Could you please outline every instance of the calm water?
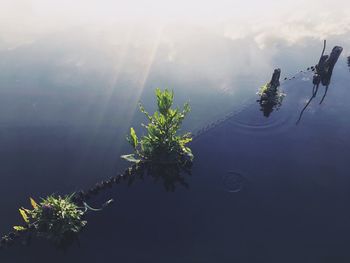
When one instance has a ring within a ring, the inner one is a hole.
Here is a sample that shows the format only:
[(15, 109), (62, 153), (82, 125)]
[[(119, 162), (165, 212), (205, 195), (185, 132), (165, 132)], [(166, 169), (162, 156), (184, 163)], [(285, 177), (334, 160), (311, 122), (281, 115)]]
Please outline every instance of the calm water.
[[(120, 155), (132, 151), (125, 141), (125, 134), (131, 125), (141, 132), (140, 122), (146, 121), (136, 108), (138, 100), (150, 111), (154, 109), (154, 88), (160, 87), (174, 88), (177, 106), (189, 100), (193, 109), (182, 129), (196, 132), (221, 119), (225, 119), (196, 138), (192, 144), (195, 160), (192, 176), (188, 177), (189, 190), (180, 186), (173, 192), (166, 192), (161, 183), (155, 183), (148, 178), (131, 186), (119, 185), (90, 202), (97, 206), (109, 198), (116, 199), (114, 205), (100, 213), (89, 215), (87, 232), (82, 233), (80, 247), (76, 246), (65, 252), (58, 251), (44, 242), (35, 240), (30, 247), (17, 245), (0, 253), (0, 261), (5, 263), (28, 262), (232, 262), (350, 262), (350, 224), (350, 118), (350, 75), (347, 58), (350, 54), (349, 32), (328, 37), (327, 53), (337, 44), (345, 48), (335, 67), (325, 102), (319, 105), (325, 87), (320, 87), (318, 94), (305, 111), (300, 123), (296, 125), (300, 112), (310, 97), (312, 90), (312, 72), (305, 70), (318, 62), (323, 42), (309, 37), (291, 44), (278, 38), (270, 46), (263, 48), (251, 37), (235, 39), (201, 28), (183, 28), (169, 27), (160, 32), (136, 32), (126, 36), (124, 32), (118, 32), (116, 38), (110, 38), (108, 32), (76, 30), (47, 35), (14, 47), (3, 45), (0, 50), (0, 145), (1, 167), (0, 202), (1, 208), (0, 233), (8, 233), (13, 225), (21, 222), (17, 207), (28, 205), (28, 196), (38, 198), (54, 192), (62, 194), (86, 188), (99, 181), (123, 170), (128, 164), (119, 159)], [(274, 110), (267, 119), (260, 110), (256, 93), (259, 87), (268, 81), (275, 67), (282, 68), (281, 79), (295, 77), (282, 83), (280, 87), (286, 95), (279, 110)]]

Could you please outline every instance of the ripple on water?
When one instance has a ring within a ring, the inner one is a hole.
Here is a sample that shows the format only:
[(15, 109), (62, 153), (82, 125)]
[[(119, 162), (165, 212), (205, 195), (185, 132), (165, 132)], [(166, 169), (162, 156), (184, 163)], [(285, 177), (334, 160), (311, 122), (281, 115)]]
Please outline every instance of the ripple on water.
[[(269, 136), (272, 134), (277, 134), (286, 132), (293, 127), (295, 127), (295, 123), (298, 117), (299, 107), (298, 103), (295, 101), (298, 96), (298, 91), (295, 87), (296, 82), (292, 82), (287, 83), (289, 84), (282, 85), (282, 90), (286, 95), (282, 102), (282, 104), (279, 109), (274, 109), (268, 117), (265, 117), (258, 102), (252, 103), (241, 112), (233, 117), (229, 119), (232, 128), (235, 132), (243, 134), (256, 134)], [(300, 78), (296, 81), (301, 81), (304, 76), (300, 75)]]
[(229, 192), (234, 193), (241, 191), (244, 185), (245, 181), (245, 177), (241, 174), (237, 172), (233, 171), (229, 171), (226, 175), (223, 176), (223, 184), (225, 191)]
[(256, 107), (252, 106), (252, 108), (242, 113), (241, 115), (231, 119), (230, 121), (233, 125), (233, 129), (235, 129), (235, 132), (242, 133), (248, 133), (272, 134), (281, 133), (287, 131), (291, 127), (295, 125), (295, 115), (290, 112), (283, 111), (275, 111), (268, 117), (264, 117), (262, 112)]
[(195, 133), (195, 140), (214, 128), (226, 123), (233, 124), (229, 126), (236, 132), (243, 134), (256, 134), (269, 136), (273, 134), (283, 133), (294, 127), (298, 117), (299, 106), (295, 101), (295, 96), (298, 96), (298, 90), (295, 88), (302, 82), (309, 82), (311, 74), (310, 69), (306, 71), (302, 71), (294, 76), (284, 81), (282, 79), (280, 88), (281, 92), (286, 93), (286, 95), (282, 102), (282, 106), (277, 109), (275, 108), (268, 117), (265, 117), (263, 113), (260, 109), (260, 105), (256, 101), (258, 97), (251, 97), (251, 99), (243, 102), (239, 109), (236, 109), (220, 119), (207, 125)]

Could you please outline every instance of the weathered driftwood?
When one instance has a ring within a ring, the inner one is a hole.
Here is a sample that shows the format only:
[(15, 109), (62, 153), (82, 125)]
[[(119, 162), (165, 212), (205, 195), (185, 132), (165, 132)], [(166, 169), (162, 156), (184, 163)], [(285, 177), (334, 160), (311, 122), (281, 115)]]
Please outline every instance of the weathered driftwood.
[(272, 76), (270, 83), (270, 87), (272, 87), (276, 89), (277, 89), (277, 88), (280, 84), (279, 78), (280, 79), (281, 70), (278, 68), (279, 69), (275, 69)]
[(339, 46), (335, 46), (331, 51), (330, 55), (324, 55), (325, 50), (326, 46), (326, 40), (324, 40), (324, 44), (322, 52), (318, 63), (313, 70), (314, 71), (313, 82), (313, 86), (312, 93), (311, 97), (304, 107), (300, 113), (299, 118), (296, 123), (297, 124), (300, 122), (304, 112), (311, 102), (317, 95), (320, 83), (326, 87), (325, 92), (319, 104), (323, 102), (327, 94), (328, 89), (332, 75), (333, 69), (339, 57), (343, 50), (343, 48)]
[(318, 84), (322, 83), (322, 85), (327, 86), (329, 85), (333, 70), (334, 67), (339, 57), (343, 50), (343, 48), (339, 46), (335, 46), (332, 50), (330, 54), (331, 55), (324, 55), (324, 53), (326, 46), (326, 39), (324, 42), (324, 47), (320, 58), (318, 63), (315, 68), (316, 68), (316, 71), (314, 75), (313, 82), (314, 85), (320, 85)]

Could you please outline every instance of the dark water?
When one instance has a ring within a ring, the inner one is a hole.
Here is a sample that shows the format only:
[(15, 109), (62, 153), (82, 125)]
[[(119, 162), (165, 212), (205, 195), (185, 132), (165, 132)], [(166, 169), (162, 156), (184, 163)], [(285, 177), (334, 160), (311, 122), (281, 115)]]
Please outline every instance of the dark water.
[[(190, 188), (177, 187), (175, 192), (166, 192), (161, 183), (154, 183), (148, 178), (131, 186), (119, 185), (92, 201), (92, 205), (98, 205), (110, 198), (116, 199), (114, 205), (100, 213), (88, 215), (88, 228), (81, 236), (80, 247), (74, 246), (66, 252), (58, 251), (42, 241), (36, 240), (28, 247), (18, 245), (0, 252), (0, 262), (197, 262), (350, 262), (350, 191), (349, 166), (350, 146), (349, 91), (350, 75), (348, 66), (349, 44), (340, 38), (329, 39), (328, 51), (334, 45), (342, 45), (344, 50), (335, 67), (327, 96), (321, 105), (324, 86), (304, 113), (300, 123), (296, 125), (300, 112), (312, 94), (312, 73), (305, 68), (317, 63), (322, 48), (321, 42), (308, 39), (303, 45), (287, 46), (280, 42), (275, 52), (261, 50), (248, 39), (235, 41), (209, 33), (195, 31), (185, 44), (180, 37), (173, 37), (170, 42), (161, 41), (151, 58), (146, 57), (148, 45), (111, 45), (91, 38), (83, 33), (75, 38), (69, 33), (63, 36), (50, 36), (25, 46), (0, 52), (0, 147), (1, 159), (0, 174), (3, 182), (0, 186), (1, 206), (0, 231), (5, 233), (11, 230), (11, 225), (21, 223), (17, 208), (28, 205), (28, 196), (38, 198), (54, 192), (67, 193), (87, 187), (124, 169), (128, 165), (117, 156), (132, 151), (124, 141), (126, 132), (131, 125), (141, 131), (139, 123), (145, 120), (135, 107), (140, 99), (149, 110), (154, 109), (153, 91), (156, 86), (174, 88), (178, 106), (189, 99), (193, 109), (184, 125), (184, 130), (196, 131), (226, 116), (230, 116), (195, 139), (191, 146), (195, 155), (195, 162), (191, 176), (186, 178)], [(255, 94), (260, 85), (269, 80), (274, 67), (282, 67), (282, 78), (296, 74), (295, 78), (282, 82), (281, 88), (286, 95), (279, 110), (274, 110), (267, 119), (261, 111)], [(250, 47), (240, 52), (236, 50), (243, 47)], [(173, 51), (175, 59), (168, 60)]]

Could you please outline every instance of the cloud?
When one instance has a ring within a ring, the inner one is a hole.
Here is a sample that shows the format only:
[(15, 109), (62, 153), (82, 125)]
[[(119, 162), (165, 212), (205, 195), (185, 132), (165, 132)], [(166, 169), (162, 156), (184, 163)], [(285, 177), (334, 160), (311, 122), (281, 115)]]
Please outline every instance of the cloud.
[(248, 0), (244, 1), (232, 0), (204, 1), (200, 0), (179, 0), (175, 1), (165, 0), (62, 0), (0, 0), (0, 46), (14, 47), (35, 41), (38, 36), (59, 31), (83, 28), (89, 30), (104, 30), (109, 27), (111, 33), (114, 29), (118, 33), (119, 28), (131, 27), (135, 24), (138, 28), (148, 24), (159, 26), (169, 24), (184, 25), (195, 24), (231, 39), (253, 38), (257, 45), (262, 49), (278, 43), (285, 42), (288, 46), (298, 43), (307, 38), (322, 39), (334, 36), (344, 35), (350, 31), (350, 2), (346, 0), (310, 0), (306, 1), (300, 0), (283, 0), (279, 1), (269, 0), (262, 1), (258, 0)]
[(240, 39), (249, 37), (253, 37), (255, 41), (261, 49), (272, 46), (276, 43), (284, 42), (288, 45), (292, 45), (301, 42), (305, 39), (309, 38), (322, 40), (331, 37), (345, 35), (350, 32), (350, 3), (341, 0), (332, 2), (320, 0), (316, 1), (312, 0), (293, 7), (283, 8), (280, 10), (275, 10), (275, 13), (263, 14), (261, 16), (250, 19), (248, 22), (237, 20), (230, 23), (226, 22), (224, 35), (232, 39)]

